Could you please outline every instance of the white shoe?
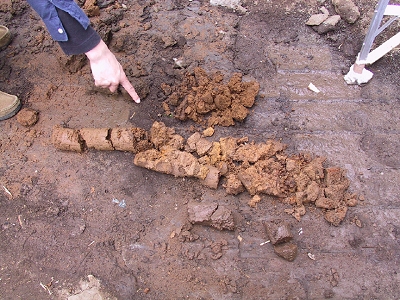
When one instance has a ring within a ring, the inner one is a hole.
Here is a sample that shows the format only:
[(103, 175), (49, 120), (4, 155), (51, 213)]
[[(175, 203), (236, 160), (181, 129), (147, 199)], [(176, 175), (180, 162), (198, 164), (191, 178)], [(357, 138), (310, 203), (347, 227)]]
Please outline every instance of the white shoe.
[(0, 91), (0, 120), (4, 120), (10, 118), (16, 114), (20, 109), (21, 107), (21, 103), (17, 96), (8, 94)]
[(10, 43), (11, 39), (11, 35), (9, 29), (7, 27), (0, 25), (0, 48), (2, 48), (6, 46)]
[(353, 67), (354, 69), (354, 65), (353, 64), (350, 68), (350, 71), (344, 76), (344, 80), (345, 80), (347, 84), (356, 84), (360, 85), (366, 83), (373, 77), (373, 73), (371, 71), (367, 70), (364, 67), (361, 74), (359, 73), (354, 72)]

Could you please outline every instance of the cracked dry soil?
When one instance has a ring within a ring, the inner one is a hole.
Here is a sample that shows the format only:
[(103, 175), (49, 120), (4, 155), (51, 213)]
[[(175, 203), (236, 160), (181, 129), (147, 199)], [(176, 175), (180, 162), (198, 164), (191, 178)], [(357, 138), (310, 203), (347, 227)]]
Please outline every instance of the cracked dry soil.
[[(0, 52), (0, 90), (18, 95), (24, 107), (38, 112), (38, 121), (26, 127), (14, 118), (0, 122), (0, 299), (13, 299), (161, 299), (395, 299), (400, 294), (398, 269), (400, 248), (399, 173), (399, 54), (398, 48), (368, 68), (375, 73), (372, 81), (363, 87), (344, 85), (343, 78), (359, 50), (373, 13), (375, 1), (355, 0), (361, 16), (353, 25), (341, 20), (335, 29), (321, 35), (304, 23), (323, 6), (332, 14), (336, 13), (331, 1), (240, 1), (246, 11), (211, 5), (206, 1), (78, 1), (91, 16), (92, 23), (117, 56), (143, 101), (140, 105), (130, 102), (124, 90), (112, 95), (94, 87), (87, 61), (81, 56), (66, 57), (51, 39), (41, 21), (24, 1), (2, 1), (0, 8), (0, 19), (13, 33), (12, 43)], [(217, 176), (204, 185), (204, 176), (186, 177), (188, 156), (184, 154), (181, 168), (158, 163), (172, 151), (188, 153), (200, 166), (212, 165)], [(247, 84), (257, 83), (249, 94), (255, 103), (245, 104), (227, 100), (229, 81), (240, 79)], [(285, 223), (285, 233), (292, 240), (286, 244), (271, 245), (265, 226), (272, 222)], [(76, 136), (76, 149), (58, 149), (54, 143), (54, 128), (71, 130)], [(273, 161), (257, 161), (257, 147), (269, 140), (288, 147), (272, 154)], [(166, 139), (150, 140), (155, 124), (176, 137), (169, 145)], [(223, 151), (213, 157), (220, 143), (234, 145), (224, 168)], [(215, 86), (209, 90), (194, 80), (196, 73), (202, 79), (207, 72)], [(271, 186), (260, 184), (271, 173), (283, 180)], [(378, 43), (399, 30), (396, 22), (378, 38)], [(234, 106), (228, 119), (212, 110), (216, 107), (230, 110)], [(316, 94), (306, 89), (310, 81), (323, 92)], [(141, 146), (124, 148), (133, 135)], [(84, 143), (79, 139), (92, 132), (102, 143), (86, 138)], [(134, 159), (156, 167), (152, 170), (135, 165)], [(208, 113), (209, 119), (189, 108), (186, 103), (195, 104), (199, 112)], [(213, 135), (200, 136), (208, 126), (214, 126)], [(212, 103), (210, 96), (220, 95), (216, 103)], [(316, 196), (321, 188), (326, 199)], [(343, 217), (329, 216), (330, 211)]]

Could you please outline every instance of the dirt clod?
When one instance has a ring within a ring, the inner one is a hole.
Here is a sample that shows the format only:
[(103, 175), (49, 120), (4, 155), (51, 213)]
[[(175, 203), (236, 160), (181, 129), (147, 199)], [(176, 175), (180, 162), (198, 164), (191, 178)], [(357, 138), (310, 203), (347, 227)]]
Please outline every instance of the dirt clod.
[(30, 108), (22, 108), (17, 115), (17, 121), (22, 125), (27, 127), (32, 126), (37, 123), (38, 119), (38, 111), (34, 110)]
[(213, 227), (221, 230), (225, 229), (230, 230), (234, 230), (235, 226), (233, 218), (232, 211), (224, 206), (219, 205), (215, 203), (209, 204), (189, 204), (188, 207), (189, 221), (193, 224), (199, 224)]
[(236, 195), (244, 191), (245, 189), (242, 183), (238, 177), (234, 174), (230, 174), (227, 178), (226, 182), (224, 185), (227, 194)]
[(356, 6), (352, 0), (333, 0), (332, 3), (334, 6), (337, 13), (345, 20), (349, 23), (351, 24), (355, 22), (360, 16), (360, 12), (358, 7)]
[(339, 226), (339, 225), (344, 219), (346, 215), (348, 209), (347, 206), (341, 206), (335, 209), (325, 211), (325, 218), (327, 221), (335, 226)]
[(297, 245), (289, 242), (290, 243), (286, 243), (274, 245), (274, 252), (279, 256), (290, 262), (294, 260), (296, 258), (298, 249)]
[(154, 147), (152, 143), (149, 140), (147, 131), (139, 128), (89, 128), (73, 129), (57, 126), (53, 129), (52, 138), (53, 145), (60, 150), (68, 150), (81, 152), (86, 149), (127, 151), (136, 153), (150, 149)]
[(89, 17), (98, 16), (100, 15), (100, 10), (99, 6), (96, 5), (96, 0), (86, 0), (84, 5), (83, 8), (83, 9), (85, 12)]
[(144, 151), (153, 147), (149, 140), (148, 133), (146, 130), (139, 128), (115, 128), (111, 129), (110, 139), (115, 150), (126, 151), (137, 153)]
[(271, 220), (273, 221), (265, 222), (264, 224), (267, 234), (272, 244), (275, 245), (288, 242), (289, 241), (293, 239), (293, 236), (290, 229), (289, 225), (281, 220)]
[(79, 130), (79, 133), (82, 139), (85, 143), (87, 148), (91, 148), (99, 150), (114, 150), (114, 148), (110, 140), (109, 139), (109, 132), (110, 130), (106, 128), (83, 128)]
[(78, 152), (82, 152), (84, 149), (84, 142), (81, 137), (78, 130), (76, 130), (59, 126), (55, 126), (53, 129), (52, 136), (52, 142), (55, 147), (60, 150), (74, 151)]
[(172, 93), (164, 104), (164, 110), (168, 115), (171, 110), (169, 105), (176, 107), (174, 113), (175, 117), (181, 120), (185, 120), (189, 119), (202, 124), (212, 127), (216, 125), (225, 126), (230, 126), (234, 125), (236, 121), (242, 122), (247, 116), (249, 112), (248, 108), (252, 107), (259, 90), (259, 83), (255, 81), (247, 82), (242, 82), (242, 74), (238, 73), (233, 74), (228, 82), (224, 84), (222, 73), (217, 72), (212, 75), (207, 74), (203, 68), (195, 68), (194, 75), (186, 74), (181, 84), (172, 88)]
[(258, 204), (261, 200), (261, 197), (259, 195), (255, 195), (255, 197), (254, 195), (248, 203), (249, 206), (254, 208), (257, 207), (257, 202)]

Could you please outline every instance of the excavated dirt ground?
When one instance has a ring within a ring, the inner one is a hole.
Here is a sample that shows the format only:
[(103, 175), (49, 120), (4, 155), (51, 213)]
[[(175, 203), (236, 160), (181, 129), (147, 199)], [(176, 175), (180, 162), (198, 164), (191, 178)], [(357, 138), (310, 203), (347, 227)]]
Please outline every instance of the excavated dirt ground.
[[(113, 95), (94, 87), (88, 64), (82, 56), (66, 57), (52, 40), (41, 21), (24, 1), (1, 1), (0, 23), (9, 27), (14, 37), (11, 44), (0, 52), (0, 90), (17, 95), (30, 111), (0, 123), (0, 299), (168, 299), (397, 299), (399, 294), (400, 210), (398, 203), (400, 192), (400, 127), (399, 48), (394, 50), (368, 68), (375, 74), (366, 86), (347, 86), (343, 78), (359, 51), (377, 1), (355, 0), (361, 16), (353, 25), (341, 20), (334, 31), (320, 34), (304, 23), (324, 5), (333, 16), (335, 11), (330, 1), (243, 1), (238, 9), (210, 5), (209, 1), (98, 1), (85, 3), (93, 24), (119, 59), (143, 101), (138, 106), (122, 91)], [(399, 31), (398, 20), (377, 38), (379, 43)], [(307, 88), (311, 82), (322, 92), (316, 93)], [(69, 149), (64, 143), (72, 139), (76, 143)]]

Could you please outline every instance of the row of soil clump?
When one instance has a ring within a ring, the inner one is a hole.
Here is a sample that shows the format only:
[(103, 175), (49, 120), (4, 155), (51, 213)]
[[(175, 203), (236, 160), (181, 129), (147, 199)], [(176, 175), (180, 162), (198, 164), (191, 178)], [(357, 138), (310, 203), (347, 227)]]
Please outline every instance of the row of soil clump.
[(134, 164), (138, 166), (177, 177), (195, 177), (203, 184), (216, 190), (221, 185), (228, 194), (236, 195), (246, 191), (254, 198), (264, 195), (274, 196), (290, 206), (285, 211), (299, 220), (306, 212), (306, 206), (315, 206), (322, 209), (326, 220), (337, 227), (345, 217), (349, 206), (355, 206), (358, 202), (356, 194), (351, 194), (348, 190), (350, 182), (346, 175), (344, 170), (338, 167), (324, 167), (325, 158), (303, 154), (289, 155), (285, 153), (286, 146), (277, 140), (268, 140), (262, 143), (250, 142), (247, 137), (240, 138), (226, 137), (214, 141), (197, 131), (187, 139), (175, 133), (175, 129), (167, 127), (162, 122), (155, 122), (149, 131), (139, 128), (130, 128), (100, 129), (96, 128), (74, 129), (59, 127), (54, 128), (52, 138), (54, 146), (61, 150), (69, 150), (81, 152), (91, 148), (99, 150), (117, 150), (135, 152)]

